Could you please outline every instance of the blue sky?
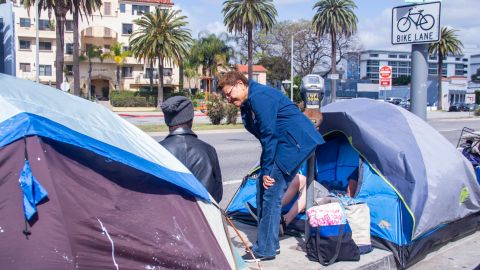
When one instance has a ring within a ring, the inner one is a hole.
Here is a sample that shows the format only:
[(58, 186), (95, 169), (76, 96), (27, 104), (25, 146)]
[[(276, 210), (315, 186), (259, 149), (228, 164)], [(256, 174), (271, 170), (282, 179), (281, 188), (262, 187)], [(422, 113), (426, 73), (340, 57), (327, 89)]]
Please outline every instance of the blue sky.
[[(384, 49), (409, 50), (410, 46), (391, 46), (390, 41), (391, 9), (396, 6), (406, 5), (403, 0), (356, 0), (357, 8), (355, 11), (359, 19), (357, 36), (364, 49)], [(480, 52), (480, 21), (479, 12), (480, 0), (442, 0), (442, 15), (441, 22), (442, 26), (449, 26), (459, 30), (458, 34), (465, 46), (465, 51)], [(183, 11), (183, 13), (189, 17), (189, 27), (192, 31), (195, 38), (199, 32), (206, 31), (217, 33), (226, 31), (223, 23), (222, 4), (223, 0), (173, 0), (175, 6)], [(290, 20), (311, 19), (314, 14), (312, 8), (316, 1), (314, 0), (273, 0), (279, 14), (277, 21)]]

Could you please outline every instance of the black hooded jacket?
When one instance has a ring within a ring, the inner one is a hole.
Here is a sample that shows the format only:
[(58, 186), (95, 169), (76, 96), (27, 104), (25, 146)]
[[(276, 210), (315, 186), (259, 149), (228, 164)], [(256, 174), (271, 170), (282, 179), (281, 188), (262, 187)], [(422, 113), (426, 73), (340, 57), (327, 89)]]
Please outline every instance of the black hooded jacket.
[(210, 194), (217, 202), (221, 201), (223, 193), (222, 178), (217, 154), (215, 148), (197, 138), (197, 136), (190, 128), (177, 128), (168, 135), (160, 144), (170, 152), (190, 170), (193, 174), (205, 187)]

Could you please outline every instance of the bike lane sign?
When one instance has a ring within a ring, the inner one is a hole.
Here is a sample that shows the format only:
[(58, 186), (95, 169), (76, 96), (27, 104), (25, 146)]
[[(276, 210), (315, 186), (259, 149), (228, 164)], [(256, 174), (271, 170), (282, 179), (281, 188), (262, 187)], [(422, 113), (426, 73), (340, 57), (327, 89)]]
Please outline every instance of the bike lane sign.
[(391, 41), (393, 45), (400, 44), (408, 44), (429, 43), (438, 42), (440, 39), (440, 26), (441, 2), (431, 2), (429, 3), (396, 7), (392, 9), (392, 34)]

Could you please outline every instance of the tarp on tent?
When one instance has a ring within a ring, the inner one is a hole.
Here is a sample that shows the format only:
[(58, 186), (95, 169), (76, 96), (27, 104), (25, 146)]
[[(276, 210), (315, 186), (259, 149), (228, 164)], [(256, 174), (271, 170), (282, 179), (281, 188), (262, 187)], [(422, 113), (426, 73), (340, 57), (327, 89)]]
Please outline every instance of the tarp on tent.
[[(415, 262), (437, 245), (478, 229), (480, 218), (480, 189), (472, 166), (454, 146), (428, 124), (403, 108), (389, 103), (367, 99), (353, 99), (330, 104), (322, 108), (323, 118), (320, 130), (326, 142), (317, 149), (316, 158), (317, 181), (331, 190), (343, 191), (347, 186), (347, 178), (355, 168), (359, 168), (360, 174), (357, 198), (367, 202), (371, 215), (371, 231), (375, 246), (392, 250), (400, 265), (405, 267)], [(255, 201), (255, 172), (242, 185), (227, 209), (227, 213), (232, 217), (248, 221), (248, 211), (242, 206), (244, 201)], [(303, 213), (296, 218), (295, 228), (304, 228), (296, 224), (304, 219)]]
[[(189, 171), (165, 149), (150, 137), (129, 123), (101, 106), (50, 87), (0, 74), (0, 265), (6, 269), (58, 269), (62, 268), (97, 269), (223, 269), (236, 268), (232, 246), (226, 232), (220, 211), (211, 201), (207, 191)], [(34, 208), (33, 214), (26, 211), (26, 206)], [(43, 197), (35, 195), (42, 190)]]

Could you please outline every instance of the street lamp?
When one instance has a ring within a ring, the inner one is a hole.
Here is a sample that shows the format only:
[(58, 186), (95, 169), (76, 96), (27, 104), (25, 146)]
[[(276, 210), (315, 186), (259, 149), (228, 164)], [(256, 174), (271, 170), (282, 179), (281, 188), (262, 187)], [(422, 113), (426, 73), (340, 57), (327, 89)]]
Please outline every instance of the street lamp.
[(38, 9), (40, 1), (41, 0), (35, 0), (34, 6), (35, 12), (36, 34), (35, 57), (36, 71), (35, 78), (37, 83), (39, 83), (39, 13)]
[(291, 96), (291, 100), (293, 103), (293, 83), (294, 85), (293, 78), (293, 72), (294, 74), (293, 66), (294, 62), (293, 55), (294, 41), (294, 37), (298, 34), (307, 31), (306, 29), (299, 31), (293, 34), (292, 33), (291, 40), (291, 77), (290, 84), (291, 82), (290, 88)]

